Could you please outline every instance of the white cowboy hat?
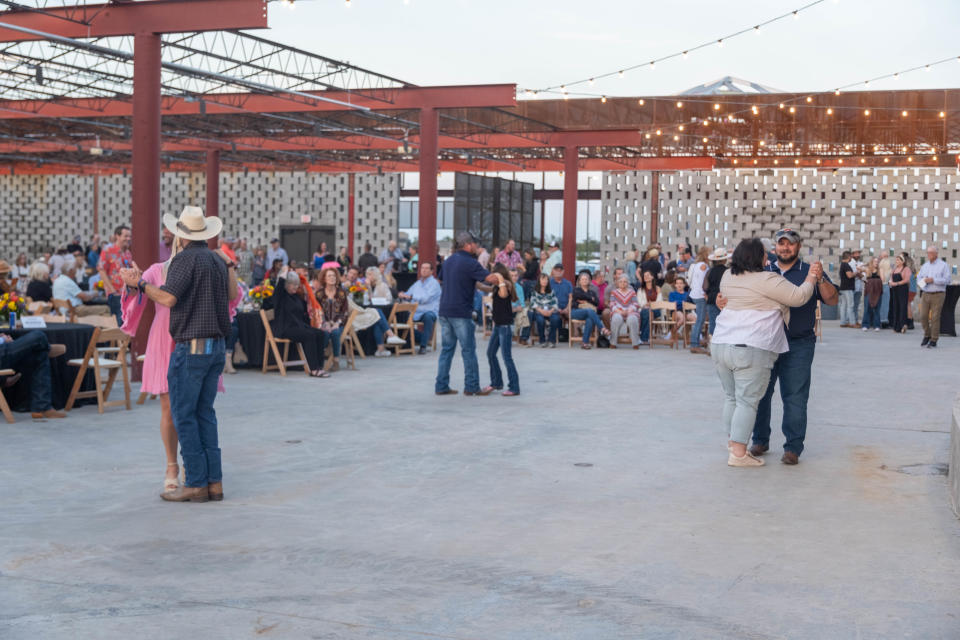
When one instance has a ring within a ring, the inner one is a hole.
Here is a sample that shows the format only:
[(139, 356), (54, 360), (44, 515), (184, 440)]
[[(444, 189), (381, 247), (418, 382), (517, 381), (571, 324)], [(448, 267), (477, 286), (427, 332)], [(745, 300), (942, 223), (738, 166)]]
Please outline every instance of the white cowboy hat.
[(164, 226), (177, 237), (185, 238), (192, 241), (204, 241), (216, 236), (222, 231), (222, 221), (216, 216), (205, 217), (202, 208), (194, 206), (185, 206), (178, 218), (170, 214), (165, 214), (163, 218)]
[(709, 256), (709, 260), (713, 262), (719, 262), (726, 261), (730, 255), (725, 248), (718, 248)]

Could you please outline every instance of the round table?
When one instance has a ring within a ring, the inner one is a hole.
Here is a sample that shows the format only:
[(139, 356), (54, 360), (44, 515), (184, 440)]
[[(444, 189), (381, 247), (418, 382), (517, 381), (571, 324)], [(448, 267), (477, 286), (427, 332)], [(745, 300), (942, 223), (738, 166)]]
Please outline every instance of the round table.
[[(83, 358), (95, 328), (91, 325), (64, 323), (52, 323), (43, 329), (29, 329), (1, 330), (15, 339), (32, 331), (41, 331), (45, 333), (50, 344), (63, 344), (66, 349), (65, 354), (50, 360), (51, 392), (51, 400), (54, 409), (61, 409), (65, 407), (71, 389), (76, 379), (79, 368), (67, 365), (69, 359)], [(30, 391), (25, 376), (16, 385), (4, 391), (12, 410), (23, 412), (30, 410)], [(91, 369), (86, 375), (80, 390), (85, 391), (95, 389), (95, 379)], [(95, 399), (77, 400), (76, 405), (94, 403)]]

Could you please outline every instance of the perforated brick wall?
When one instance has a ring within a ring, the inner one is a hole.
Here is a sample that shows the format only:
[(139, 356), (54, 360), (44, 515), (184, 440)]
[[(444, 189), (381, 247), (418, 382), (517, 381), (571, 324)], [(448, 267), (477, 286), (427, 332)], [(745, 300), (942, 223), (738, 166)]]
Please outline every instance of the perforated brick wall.
[[(279, 235), (279, 225), (301, 225), (301, 215), (311, 215), (310, 225), (335, 226), (337, 245), (346, 244), (348, 208), (348, 175), (298, 172), (231, 172), (220, 175), (220, 211), (226, 234), (247, 238), (251, 246), (266, 245), (270, 238)], [(10, 259), (23, 250), (33, 257), (52, 247), (63, 244), (78, 233), (86, 243), (93, 231), (93, 178), (88, 176), (1, 176), (0, 181), (0, 256)], [(378, 251), (397, 235), (399, 194), (399, 174), (355, 176), (355, 241), (358, 247), (368, 239)], [(131, 179), (128, 175), (100, 176), (100, 229), (105, 238), (119, 224), (129, 224), (131, 213)], [(161, 213), (178, 214), (186, 204), (205, 207), (206, 183), (204, 173), (170, 173), (161, 176)]]
[[(695, 246), (732, 247), (743, 238), (755, 235), (770, 237), (779, 228), (790, 227), (801, 232), (808, 257), (821, 259), (835, 273), (841, 252), (852, 247), (876, 253), (882, 250), (906, 251), (919, 260), (929, 243), (941, 248), (941, 256), (955, 265), (960, 241), (960, 177), (954, 169), (864, 169), (839, 171), (789, 170), (726, 170), (661, 174), (659, 180), (659, 239), (665, 250), (673, 251), (679, 242), (688, 241)], [(603, 178), (601, 257), (606, 265), (621, 261), (625, 252), (635, 246), (643, 250), (649, 243), (652, 178), (649, 172), (606, 173)]]

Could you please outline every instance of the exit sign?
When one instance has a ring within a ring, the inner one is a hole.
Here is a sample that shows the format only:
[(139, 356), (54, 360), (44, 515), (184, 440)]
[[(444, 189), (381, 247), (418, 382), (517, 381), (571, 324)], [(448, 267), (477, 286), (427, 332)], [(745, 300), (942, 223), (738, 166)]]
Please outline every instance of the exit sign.
[(310, 215), (301, 215), (300, 218), (301, 223), (306, 224), (310, 224), (311, 220), (312, 219)]

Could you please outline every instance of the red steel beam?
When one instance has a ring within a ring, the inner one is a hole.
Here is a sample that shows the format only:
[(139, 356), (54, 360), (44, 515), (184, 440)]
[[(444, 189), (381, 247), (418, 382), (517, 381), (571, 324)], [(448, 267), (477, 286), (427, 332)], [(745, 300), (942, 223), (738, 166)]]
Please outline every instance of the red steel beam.
[[(365, 91), (363, 95), (355, 92), (331, 91), (302, 92), (376, 110), (400, 109), (405, 110), (424, 107), (449, 108), (515, 107), (515, 84), (402, 88)], [(246, 112), (263, 113), (346, 111), (342, 105), (303, 97), (243, 93), (211, 95), (202, 102), (173, 96), (164, 96), (162, 110), (163, 116), (182, 115), (201, 115), (201, 108), (206, 115), (222, 114), (237, 115), (239, 108)], [(102, 98), (60, 100), (26, 100), (0, 101), (0, 119), (17, 119), (39, 117), (128, 117), (132, 115), (132, 104), (125, 100), (106, 100)], [(384, 100), (393, 103), (385, 108)]]
[[(120, 2), (107, 4), (46, 8), (41, 11), (12, 11), (0, 12), (0, 22), (71, 38), (94, 38), (111, 36), (132, 35), (147, 31), (154, 33), (210, 31), (267, 27), (267, 0), (142, 0), (138, 2)], [(0, 43), (44, 39), (35, 35), (0, 27)]]
[[(577, 214), (578, 192), (579, 149), (575, 146), (567, 146), (563, 148), (564, 170), (562, 245), (562, 261), (564, 269), (564, 276), (575, 283), (575, 279)], [(571, 308), (568, 302), (568, 312)]]
[[(206, 154), (206, 199), (205, 216), (219, 216), (220, 166), (220, 150), (209, 150)], [(208, 239), (208, 247), (215, 250), (218, 246), (218, 236)]]
[(420, 127), (423, 139), (420, 147), (419, 162), (419, 202), (418, 225), (418, 249), (421, 263), (426, 262), (436, 265), (437, 258), (436, 231), (437, 187), (437, 174), (439, 170), (438, 143), (439, 116), (436, 109), (428, 107), (420, 110)]

